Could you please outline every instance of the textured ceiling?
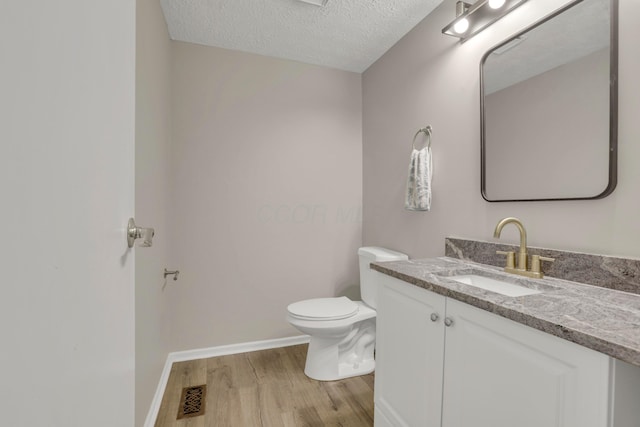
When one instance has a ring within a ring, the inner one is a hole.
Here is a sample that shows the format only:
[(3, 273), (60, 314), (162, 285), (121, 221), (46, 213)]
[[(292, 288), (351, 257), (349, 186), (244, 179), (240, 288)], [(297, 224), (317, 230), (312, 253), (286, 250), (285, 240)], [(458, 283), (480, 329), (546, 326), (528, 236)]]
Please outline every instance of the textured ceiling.
[(444, 0), (328, 0), (324, 6), (318, 6), (298, 0), (161, 0), (171, 39), (288, 59), (361, 73), (366, 69)]

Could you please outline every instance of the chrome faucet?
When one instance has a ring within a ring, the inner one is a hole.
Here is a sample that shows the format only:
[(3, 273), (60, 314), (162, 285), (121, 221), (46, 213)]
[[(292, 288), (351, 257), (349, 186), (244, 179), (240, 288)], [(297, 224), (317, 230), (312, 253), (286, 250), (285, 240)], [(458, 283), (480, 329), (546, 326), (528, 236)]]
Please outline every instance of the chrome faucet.
[(547, 261), (551, 262), (555, 259), (536, 255), (532, 255), (531, 270), (528, 270), (527, 239), (525, 227), (519, 219), (512, 217), (508, 217), (501, 220), (497, 225), (494, 232), (494, 237), (499, 239), (503, 228), (507, 224), (512, 223), (517, 227), (520, 233), (520, 246), (517, 261), (517, 268), (514, 264), (515, 253), (511, 252), (497, 251), (498, 254), (503, 254), (507, 256), (507, 266), (503, 269), (507, 272), (524, 276), (536, 278), (543, 278), (543, 273), (540, 268), (540, 261)]

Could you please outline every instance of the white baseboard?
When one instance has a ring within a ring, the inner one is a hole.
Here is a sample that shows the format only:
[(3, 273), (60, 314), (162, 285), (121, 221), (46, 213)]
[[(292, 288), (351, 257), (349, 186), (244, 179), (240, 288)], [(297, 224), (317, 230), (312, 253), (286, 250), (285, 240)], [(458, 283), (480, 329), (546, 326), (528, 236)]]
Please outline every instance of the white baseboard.
[(153, 399), (145, 422), (143, 427), (154, 427), (173, 363), (192, 360), (256, 351), (308, 343), (311, 337), (305, 335), (299, 336), (227, 345), (215, 347), (183, 351), (169, 353), (166, 361)]
[(144, 425), (144, 427), (154, 427), (158, 414), (164, 393), (167, 385), (172, 364), (173, 363), (170, 359), (171, 354), (169, 354), (166, 361), (155, 393), (150, 406)]

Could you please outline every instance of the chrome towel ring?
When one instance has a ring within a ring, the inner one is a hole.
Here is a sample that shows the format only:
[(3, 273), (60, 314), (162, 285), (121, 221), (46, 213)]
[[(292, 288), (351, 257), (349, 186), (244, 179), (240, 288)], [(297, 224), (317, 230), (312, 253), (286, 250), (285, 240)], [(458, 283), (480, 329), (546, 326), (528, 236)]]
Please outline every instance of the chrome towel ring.
[(415, 141), (419, 134), (423, 133), (426, 135), (427, 139), (427, 147), (430, 148), (431, 146), (432, 128), (429, 124), (424, 128), (422, 128), (418, 130), (414, 136), (412, 143), (412, 147), (415, 151), (416, 148), (415, 145)]

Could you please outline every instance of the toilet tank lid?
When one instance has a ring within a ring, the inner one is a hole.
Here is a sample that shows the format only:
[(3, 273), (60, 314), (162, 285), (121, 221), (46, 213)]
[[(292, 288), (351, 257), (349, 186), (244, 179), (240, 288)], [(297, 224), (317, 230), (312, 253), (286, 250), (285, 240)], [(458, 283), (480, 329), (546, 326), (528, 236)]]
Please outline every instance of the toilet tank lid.
[(358, 250), (358, 255), (365, 258), (376, 261), (393, 261), (408, 260), (408, 255), (399, 252), (384, 248), (380, 247), (370, 246), (372, 247), (363, 247)]

